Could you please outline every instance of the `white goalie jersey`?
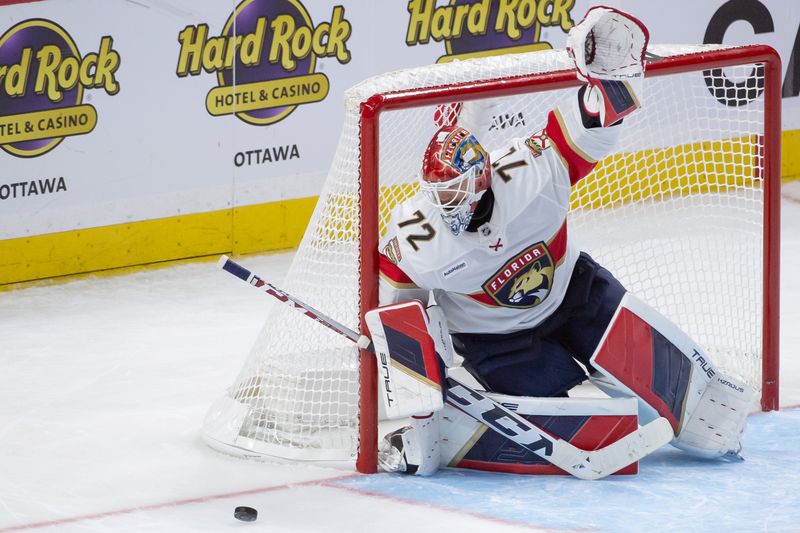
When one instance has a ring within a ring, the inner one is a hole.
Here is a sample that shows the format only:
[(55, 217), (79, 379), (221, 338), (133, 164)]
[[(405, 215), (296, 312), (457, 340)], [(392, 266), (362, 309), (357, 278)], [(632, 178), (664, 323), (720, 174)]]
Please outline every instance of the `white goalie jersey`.
[(490, 219), (475, 231), (454, 236), (435, 208), (418, 194), (396, 207), (380, 244), (380, 304), (384, 305), (411, 299), (428, 300), (429, 290), (443, 310), (452, 332), (489, 333), (506, 333), (537, 326), (559, 306), (565, 295), (579, 251), (569, 238), (567, 218), (571, 187), (589, 173), (599, 160), (614, 149), (621, 126), (584, 128), (578, 98), (573, 96), (568, 102), (549, 113), (545, 128), (529, 137), (516, 139), (507, 146), (491, 153), (493, 209)]

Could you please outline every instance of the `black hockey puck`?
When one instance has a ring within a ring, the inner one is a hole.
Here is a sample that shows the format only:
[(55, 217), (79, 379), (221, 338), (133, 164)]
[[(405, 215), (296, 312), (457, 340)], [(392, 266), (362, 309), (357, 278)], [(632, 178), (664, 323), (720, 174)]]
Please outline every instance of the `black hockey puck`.
[(240, 506), (235, 508), (234, 513), (235, 518), (241, 521), (248, 522), (252, 522), (256, 520), (258, 514), (257, 510), (251, 507), (244, 506)]

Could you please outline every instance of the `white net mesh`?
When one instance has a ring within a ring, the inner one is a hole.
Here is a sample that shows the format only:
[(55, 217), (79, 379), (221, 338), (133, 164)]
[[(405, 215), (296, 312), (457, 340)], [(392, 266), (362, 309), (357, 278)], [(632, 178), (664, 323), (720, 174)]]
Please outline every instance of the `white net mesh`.
[[(641, 91), (642, 109), (626, 120), (618, 152), (605, 160), (573, 190), (570, 236), (630, 289), (681, 327), (707, 350), (717, 365), (759, 387), (761, 358), (763, 188), (761, 182), (764, 124), (763, 95), (758, 91), (718, 91), (717, 98), (707, 88), (722, 83), (721, 72), (703, 73), (700, 61), (695, 72), (647, 78)], [(359, 397), (358, 352), (351, 343), (284, 306), (275, 307), (236, 382), (210, 411), (203, 431), (213, 446), (244, 454), (314, 459), (342, 459), (357, 454), (358, 401), (375, 401)], [(352, 87), (346, 95), (346, 115), (336, 155), (316, 210), (282, 288), (356, 331), (359, 323), (359, 104), (374, 94), (569, 69), (571, 65), (564, 51), (551, 51), (464, 61), (386, 74)], [(419, 107), (385, 112), (380, 116), (379, 169), (380, 182), (379, 229), (382, 233), (391, 208), (416, 191), (415, 180), (426, 144), (435, 131), (436, 106), (419, 102)], [(488, 151), (515, 137), (526, 136), (543, 127), (547, 112), (575, 88), (494, 99), (484, 105), (483, 121), (470, 125)], [(725, 68), (726, 80), (743, 80), (759, 72), (754, 64)], [(654, 47), (651, 51), (664, 57), (720, 47)]]

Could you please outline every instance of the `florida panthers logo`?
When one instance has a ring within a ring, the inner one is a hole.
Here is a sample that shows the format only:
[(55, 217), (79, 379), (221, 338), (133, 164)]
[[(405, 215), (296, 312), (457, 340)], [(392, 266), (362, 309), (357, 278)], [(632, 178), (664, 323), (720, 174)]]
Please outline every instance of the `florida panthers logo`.
[(547, 298), (552, 287), (554, 271), (554, 263), (549, 250), (543, 241), (525, 249), (509, 261), (483, 284), (483, 290), (488, 295), (499, 305), (506, 307), (525, 308), (531, 308), (538, 305)]
[(547, 295), (551, 285), (551, 281), (546, 274), (542, 272), (543, 268), (539, 262), (536, 262), (522, 275), (518, 277), (512, 286), (510, 293), (509, 300), (511, 303), (518, 304), (527, 298), (533, 298), (541, 302)]

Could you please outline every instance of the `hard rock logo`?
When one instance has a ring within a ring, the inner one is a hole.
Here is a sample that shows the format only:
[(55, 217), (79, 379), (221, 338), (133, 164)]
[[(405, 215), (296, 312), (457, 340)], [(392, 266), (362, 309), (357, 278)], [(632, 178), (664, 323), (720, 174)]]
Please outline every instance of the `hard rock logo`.
[(554, 271), (554, 264), (551, 254), (544, 242), (539, 242), (521, 252), (511, 259), (483, 284), (483, 290), (489, 296), (500, 306), (519, 308), (531, 308), (537, 306), (545, 300), (551, 291)]
[(444, 42), (446, 54), (439, 58), (438, 63), (475, 57), (551, 49), (551, 44), (541, 40), (541, 29), (547, 27), (558, 27), (565, 33), (575, 24), (570, 16), (576, 0), (450, 0), (448, 5), (438, 6), (436, 0), (409, 0), (408, 5), (409, 19), (406, 38), (407, 46), (427, 43), (431, 41)]
[(243, 0), (236, 7), (219, 36), (210, 36), (208, 24), (186, 26), (178, 35), (180, 46), (176, 73), (178, 77), (195, 76), (203, 71), (216, 74), (217, 85), (207, 93), (206, 110), (215, 116), (235, 114), (239, 119), (254, 125), (267, 125), (280, 121), (291, 113), (298, 105), (322, 101), (329, 93), (329, 80), (324, 74), (315, 72), (317, 59), (325, 57), (335, 58), (340, 64), (349, 63), (351, 56), (346, 43), (353, 31), (342, 6), (333, 6), (330, 21), (314, 25), (304, 5), (296, 0)]
[(109, 95), (116, 95), (121, 89), (115, 75), (121, 63), (120, 55), (114, 50), (112, 36), (103, 36), (96, 51), (81, 55), (69, 32), (54, 22), (43, 19), (30, 19), (19, 23), (7, 30), (0, 38), (0, 148), (13, 155), (21, 157), (39, 156), (53, 149), (67, 136), (86, 134), (93, 130), (97, 122), (97, 113), (94, 106), (82, 103), (85, 89), (103, 89)]

